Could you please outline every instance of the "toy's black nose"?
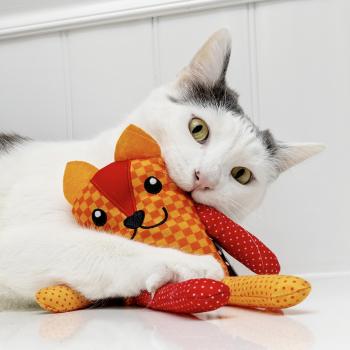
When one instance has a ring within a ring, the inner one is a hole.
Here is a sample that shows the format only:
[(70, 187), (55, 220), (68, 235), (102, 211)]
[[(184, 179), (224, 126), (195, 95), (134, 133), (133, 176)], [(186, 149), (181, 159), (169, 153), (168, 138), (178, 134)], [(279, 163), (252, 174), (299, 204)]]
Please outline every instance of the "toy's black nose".
[(128, 217), (124, 220), (124, 225), (128, 228), (132, 229), (136, 229), (140, 227), (143, 223), (145, 216), (145, 214), (143, 210), (138, 210), (140, 211), (137, 211), (132, 215)]

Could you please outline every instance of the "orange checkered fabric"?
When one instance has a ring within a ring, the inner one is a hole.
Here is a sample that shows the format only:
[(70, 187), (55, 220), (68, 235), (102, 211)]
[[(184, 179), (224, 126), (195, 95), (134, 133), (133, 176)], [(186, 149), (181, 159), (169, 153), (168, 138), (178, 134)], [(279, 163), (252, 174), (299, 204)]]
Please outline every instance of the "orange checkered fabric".
[[(107, 232), (121, 235), (127, 238), (160, 247), (166, 247), (179, 249), (185, 252), (199, 255), (206, 254), (212, 254), (222, 265), (227, 272), (227, 269), (215, 246), (207, 234), (204, 226), (196, 212), (193, 202), (185, 192), (178, 188), (174, 182), (168, 176), (164, 162), (161, 158), (153, 158), (149, 159), (139, 159), (130, 161), (130, 174), (133, 194), (137, 210), (142, 210), (145, 214), (143, 226), (149, 227), (161, 222), (165, 218), (164, 207), (168, 214), (167, 220), (161, 225), (147, 229), (139, 227), (135, 233), (133, 229), (128, 228), (123, 224), (127, 216), (120, 210), (96, 188), (91, 181), (82, 191), (80, 196), (75, 200), (72, 211), (79, 224)], [(156, 178), (162, 183), (162, 190), (156, 194), (148, 193), (144, 185), (146, 179), (151, 176)], [(107, 221), (103, 226), (99, 227), (95, 225), (92, 219), (92, 215), (95, 209), (103, 210), (107, 215)]]

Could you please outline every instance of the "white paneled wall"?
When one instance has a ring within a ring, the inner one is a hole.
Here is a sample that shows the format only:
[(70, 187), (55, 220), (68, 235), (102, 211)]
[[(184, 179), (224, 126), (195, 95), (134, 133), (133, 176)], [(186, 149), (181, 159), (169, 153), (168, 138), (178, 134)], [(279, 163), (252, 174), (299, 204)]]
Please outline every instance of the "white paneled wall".
[(71, 31), (67, 33), (67, 49), (69, 57), (69, 67), (71, 78), (71, 114), (73, 129), (73, 136), (79, 138), (93, 135), (100, 130), (115, 126), (121, 118), (136, 106), (154, 86), (152, 34), (151, 20), (142, 20), (140, 21)]
[(233, 1), (189, 0), (187, 6), (180, 0), (166, 1), (128, 1), (129, 10), (123, 12), (120, 8), (127, 1), (114, 1), (119, 7), (98, 15), (98, 4), (94, 16), (77, 16), (78, 10), (70, 11), (77, 17), (57, 19), (50, 11), (46, 17), (55, 19), (50, 22), (31, 23), (27, 17), (27, 25), (1, 27), (1, 12), (0, 20), (0, 58), (0, 130), (15, 131), (38, 139), (63, 139), (88, 137), (103, 129), (115, 125), (143, 99), (153, 87), (174, 77), (211, 33), (224, 25), (232, 31), (233, 43), (231, 63), (228, 74), (229, 82), (239, 91), (244, 109), (259, 125), (271, 128), (278, 138), (291, 141), (321, 141), (329, 146), (325, 153), (283, 175), (271, 188), (263, 205), (245, 224), (254, 232), (258, 232), (279, 253), (285, 272), (312, 273), (350, 270), (350, 231), (347, 224), (350, 192), (349, 134), (350, 126), (350, 3), (346, 0)]
[[(350, 148), (349, 130), (350, 126), (350, 2), (346, 0), (323, 0), (315, 1), (306, 1), (268, 2), (258, 5), (256, 11), (257, 45), (259, 76), (259, 94), (261, 121), (262, 126), (269, 127), (283, 140), (323, 142), (327, 145), (326, 151), (320, 156), (305, 163), (283, 175), (271, 189), (262, 208), (257, 214), (262, 220), (254, 220), (254, 227), (268, 233), (277, 244), (277, 248), (284, 263), (289, 265), (289, 261), (293, 260), (293, 266), (298, 271), (314, 271), (316, 264), (318, 271), (349, 270), (350, 229), (348, 223), (350, 207), (350, 159), (347, 153)], [(278, 234), (279, 240), (273, 239)]]
[(66, 138), (67, 121), (62, 48), (59, 34), (50, 34), (45, 36), (15, 39), (0, 42), (0, 129), (7, 131), (12, 130), (36, 138)]

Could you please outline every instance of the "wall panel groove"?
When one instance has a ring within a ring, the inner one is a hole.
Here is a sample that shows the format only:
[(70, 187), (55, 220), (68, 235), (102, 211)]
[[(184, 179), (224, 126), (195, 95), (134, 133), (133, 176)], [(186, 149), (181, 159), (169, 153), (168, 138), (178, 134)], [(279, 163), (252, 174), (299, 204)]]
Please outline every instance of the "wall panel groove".
[(159, 18), (157, 17), (153, 17), (151, 22), (152, 26), (152, 51), (153, 65), (154, 85), (155, 87), (159, 86), (161, 82), (161, 69), (160, 64), (161, 64), (160, 60), (159, 41)]
[(251, 96), (251, 118), (259, 125), (261, 121), (260, 104), (259, 81), (259, 73), (257, 43), (256, 12), (256, 5), (253, 3), (245, 5), (247, 6), (247, 26), (249, 42), (249, 65)]
[(64, 79), (65, 99), (66, 126), (68, 140), (73, 138), (73, 114), (72, 99), (73, 101), (72, 90), (70, 57), (69, 46), (69, 31), (64, 31), (60, 32), (60, 36), (62, 52), (63, 74)]

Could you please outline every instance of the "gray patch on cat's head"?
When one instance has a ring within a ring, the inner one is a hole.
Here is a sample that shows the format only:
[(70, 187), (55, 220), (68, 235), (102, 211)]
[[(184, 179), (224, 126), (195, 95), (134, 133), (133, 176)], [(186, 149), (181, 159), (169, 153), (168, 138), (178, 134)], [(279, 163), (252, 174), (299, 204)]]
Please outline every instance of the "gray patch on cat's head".
[(175, 98), (169, 95), (168, 97), (173, 103), (190, 104), (196, 104), (205, 107), (211, 106), (217, 108), (221, 108), (232, 113), (234, 117), (244, 118), (245, 121), (250, 124), (252, 130), (261, 141), (271, 157), (275, 156), (279, 147), (277, 142), (272, 134), (269, 130), (260, 130), (256, 124), (243, 112), (243, 110), (238, 103), (238, 94), (227, 86), (225, 80), (223, 79), (220, 84), (210, 87), (194, 83), (186, 89), (181, 98)]
[(29, 140), (30, 139), (21, 136), (17, 134), (8, 134), (0, 133), (0, 152), (7, 152), (9, 151), (17, 145), (15, 144), (19, 144)]
[(226, 74), (230, 57), (230, 52), (228, 52), (225, 58), (221, 74), (217, 81), (212, 85), (208, 85), (199, 80), (194, 79), (181, 87), (180, 97), (176, 98), (172, 96), (167, 96), (172, 102), (184, 104), (195, 104), (204, 107), (210, 106), (223, 109), (236, 115), (244, 116), (243, 110), (238, 102), (239, 95), (226, 84)]
[(207, 86), (200, 83), (195, 82), (187, 87), (180, 98), (169, 97), (170, 101), (185, 104), (195, 104), (204, 107), (210, 106), (223, 109), (227, 111), (231, 112), (236, 115), (243, 115), (243, 110), (238, 103), (238, 95), (235, 91), (231, 89), (225, 84), (217, 84), (213, 86)]
[(261, 140), (263, 144), (269, 153), (271, 157), (275, 156), (278, 150), (278, 146), (279, 147), (274, 137), (270, 131), (271, 130), (258, 130), (258, 136)]

